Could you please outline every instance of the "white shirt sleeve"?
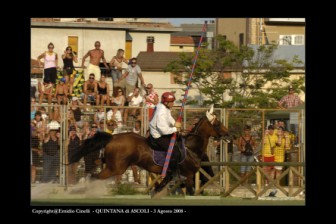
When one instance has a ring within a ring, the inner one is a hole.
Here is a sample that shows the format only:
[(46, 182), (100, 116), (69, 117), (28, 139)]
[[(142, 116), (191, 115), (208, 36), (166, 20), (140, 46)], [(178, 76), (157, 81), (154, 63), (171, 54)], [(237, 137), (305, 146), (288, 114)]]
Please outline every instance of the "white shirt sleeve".
[(175, 132), (177, 132), (177, 128), (173, 126), (175, 122), (175, 121), (170, 114), (168, 110), (159, 110), (157, 116), (158, 116), (157, 123), (157, 128), (159, 132), (163, 135), (166, 135), (171, 134)]

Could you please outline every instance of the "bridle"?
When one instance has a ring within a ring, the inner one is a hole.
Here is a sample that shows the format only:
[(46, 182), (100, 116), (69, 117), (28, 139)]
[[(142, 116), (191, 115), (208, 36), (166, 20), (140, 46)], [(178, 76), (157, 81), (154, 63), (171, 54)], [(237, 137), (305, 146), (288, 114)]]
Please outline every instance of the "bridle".
[(203, 116), (201, 119), (196, 125), (193, 129), (193, 130), (190, 134), (198, 135), (198, 130), (201, 125), (204, 121), (205, 120), (210, 123), (210, 124), (214, 129), (217, 135), (220, 136), (221, 139), (222, 137), (220, 133), (220, 122), (218, 122), (218, 125), (214, 125), (215, 119), (216, 121), (216, 117), (214, 114), (214, 118), (210, 121), (208, 120), (206, 116)]

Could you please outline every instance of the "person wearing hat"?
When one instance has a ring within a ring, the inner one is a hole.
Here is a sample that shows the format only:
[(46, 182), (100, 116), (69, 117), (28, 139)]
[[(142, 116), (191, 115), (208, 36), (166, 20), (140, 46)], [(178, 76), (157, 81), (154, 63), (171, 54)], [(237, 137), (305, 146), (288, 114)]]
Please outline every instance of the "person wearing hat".
[[(282, 98), (279, 102), (278, 104), (281, 109), (295, 107), (302, 104), (303, 103), (302, 101), (297, 94), (293, 93), (295, 92), (293, 86), (289, 86), (289, 94), (283, 97)], [(293, 129), (292, 129), (295, 136), (298, 136), (298, 125), (297, 123), (293, 123)], [(291, 112), (291, 115), (298, 116), (298, 113), (296, 112)], [(298, 139), (299, 138), (295, 137), (295, 144), (298, 144)]]
[[(273, 125), (269, 125), (265, 134), (264, 139), (263, 147), (262, 152), (263, 162), (274, 162), (274, 150), (277, 145), (278, 141), (278, 137), (274, 132), (274, 127)], [(263, 168), (268, 175), (273, 179), (274, 177), (274, 166), (264, 166)], [(266, 182), (268, 181), (267, 179)]]
[(58, 81), (60, 82), (56, 85), (55, 96), (57, 99), (58, 105), (60, 105), (62, 100), (63, 100), (63, 105), (65, 105), (67, 104), (68, 88), (66, 84), (65, 86), (66, 79), (64, 78), (62, 78)]
[(295, 93), (293, 86), (289, 86), (288, 90), (289, 92), (289, 94), (282, 97), (280, 101), (278, 102), (278, 106), (282, 109), (288, 108), (295, 107), (303, 103), (299, 96), (296, 94)]
[[(152, 119), (149, 124), (150, 131), (150, 135), (149, 137), (152, 148), (159, 151), (167, 151), (172, 137), (174, 133), (179, 132), (181, 128), (181, 123), (175, 121), (171, 114), (171, 108), (173, 107), (175, 99), (176, 99), (173, 93), (169, 92), (162, 93), (161, 102), (157, 105)], [(175, 146), (170, 160), (169, 165), (166, 176), (160, 184), (155, 190), (156, 192), (160, 192), (163, 188), (173, 177), (173, 173), (176, 169), (178, 165), (178, 162), (176, 158), (179, 150), (175, 148)]]

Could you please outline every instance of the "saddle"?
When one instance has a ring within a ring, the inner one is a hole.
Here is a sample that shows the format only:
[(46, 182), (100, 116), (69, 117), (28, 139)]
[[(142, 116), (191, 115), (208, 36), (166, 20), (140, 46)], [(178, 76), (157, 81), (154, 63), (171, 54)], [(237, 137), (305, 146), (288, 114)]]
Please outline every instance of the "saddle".
[[(167, 152), (168, 151), (162, 151), (162, 149), (156, 144), (151, 135), (149, 135), (148, 139), (147, 137), (147, 142), (153, 152), (153, 161), (155, 164), (163, 167), (165, 160)], [(186, 157), (186, 151), (185, 142), (184, 138), (183, 138), (179, 136), (176, 140), (175, 143), (172, 155), (171, 160), (175, 160), (180, 164), (183, 162)]]

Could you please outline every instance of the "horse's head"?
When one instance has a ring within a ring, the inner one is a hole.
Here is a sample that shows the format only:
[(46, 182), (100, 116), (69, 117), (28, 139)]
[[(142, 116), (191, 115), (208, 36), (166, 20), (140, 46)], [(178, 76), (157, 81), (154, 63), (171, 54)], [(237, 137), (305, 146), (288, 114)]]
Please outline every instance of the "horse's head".
[(214, 111), (214, 106), (213, 103), (208, 111), (206, 111), (206, 117), (208, 122), (204, 122), (209, 130), (211, 129), (210, 133), (212, 137), (223, 138), (225, 141), (230, 142), (229, 132), (227, 128), (223, 125), (221, 121), (218, 120), (216, 114), (214, 114), (213, 109)]

